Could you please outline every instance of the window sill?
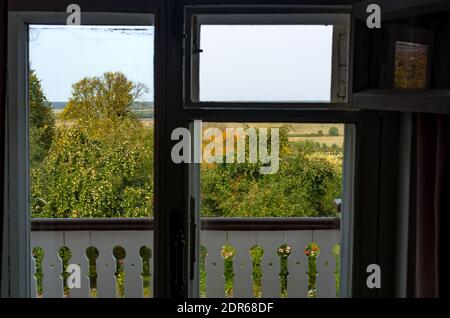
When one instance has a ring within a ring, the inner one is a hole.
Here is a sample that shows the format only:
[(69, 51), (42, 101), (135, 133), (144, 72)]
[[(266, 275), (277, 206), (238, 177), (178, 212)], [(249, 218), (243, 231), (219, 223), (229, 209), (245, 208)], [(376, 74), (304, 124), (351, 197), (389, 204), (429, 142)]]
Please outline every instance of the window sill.
[(365, 90), (353, 94), (353, 104), (356, 108), (361, 109), (410, 112), (450, 114), (450, 90), (440, 90), (436, 89), (428, 90), (392, 90), (376, 89), (374, 90)]

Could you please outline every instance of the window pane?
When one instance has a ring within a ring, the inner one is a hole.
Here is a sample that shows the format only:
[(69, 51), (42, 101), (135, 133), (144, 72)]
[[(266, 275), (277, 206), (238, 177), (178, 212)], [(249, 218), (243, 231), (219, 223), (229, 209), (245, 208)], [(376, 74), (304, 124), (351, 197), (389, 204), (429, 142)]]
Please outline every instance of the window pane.
[[(30, 25), (29, 30), (29, 55), (30, 59), (29, 90), (29, 137), (31, 240), (33, 281), (31, 295), (37, 297), (148, 297), (152, 295), (152, 282), (151, 275), (153, 231), (150, 220), (153, 215), (153, 71), (154, 28), (150, 26), (66, 26)], [(136, 218), (127, 222), (123, 218)], [(134, 227), (126, 228), (131, 222)], [(72, 274), (73, 280), (66, 280)]]
[(397, 40), (395, 48), (395, 76), (394, 83), (396, 89), (422, 89), (426, 88), (427, 80), (428, 76), (427, 72), (428, 64), (428, 46), (422, 44), (398, 41)]
[[(340, 212), (342, 193), (344, 124), (240, 123), (203, 123), (203, 163), (201, 167), (201, 219), (202, 225), (200, 255), (200, 297), (338, 297), (340, 288)], [(265, 148), (266, 143), (270, 160), (262, 164), (261, 148)], [(257, 148), (257, 162), (252, 162), (252, 151)], [(268, 172), (264, 167), (278, 167)], [(234, 146), (226, 147), (229, 139)], [(266, 142), (260, 143), (259, 139), (266, 137)], [(237, 162), (242, 151), (241, 163)]]
[[(200, 35), (199, 53), (199, 94), (192, 93), (202, 101), (249, 102), (298, 102), (321, 103), (346, 102), (348, 46), (348, 28), (344, 25), (323, 24), (281, 25), (245, 25), (201, 24)], [(193, 72), (197, 71), (194, 63)]]

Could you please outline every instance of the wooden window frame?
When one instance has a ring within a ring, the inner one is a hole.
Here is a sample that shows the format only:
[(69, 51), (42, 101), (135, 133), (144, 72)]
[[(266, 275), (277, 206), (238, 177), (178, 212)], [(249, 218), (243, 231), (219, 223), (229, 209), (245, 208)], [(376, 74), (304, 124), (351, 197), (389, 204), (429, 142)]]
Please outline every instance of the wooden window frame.
[[(353, 125), (355, 138), (346, 144), (353, 152), (352, 159), (353, 166), (350, 186), (353, 190), (353, 199), (344, 198), (344, 202), (350, 202), (354, 211), (348, 232), (352, 237), (352, 248), (343, 260), (343, 266), (352, 266), (351, 277), (341, 283), (347, 284), (345, 295), (356, 297), (377, 297), (395, 294), (392, 284), (382, 284), (382, 290), (369, 290), (366, 285), (366, 265), (379, 262), (388, 269), (383, 275), (383, 282), (395, 281), (396, 272), (390, 269), (396, 264), (382, 245), (393, 237), (392, 213), (396, 212), (387, 199), (395, 195), (396, 169), (396, 150), (397, 145), (394, 139), (398, 119), (395, 113), (382, 111), (399, 102), (407, 104), (416, 100), (417, 96), (402, 96), (396, 99), (390, 92), (378, 92), (374, 94), (361, 91), (365, 82), (364, 74), (368, 69), (363, 59), (356, 59), (355, 53), (363, 55), (368, 52), (360, 47), (364, 45), (364, 33), (360, 29), (362, 21), (358, 16), (360, 8), (352, 5), (352, 12), (350, 36), (347, 105), (328, 104), (323, 107), (274, 103), (265, 107), (258, 105), (242, 105), (238, 107), (199, 105), (195, 107), (186, 107), (184, 95), (186, 73), (184, 69), (185, 22), (186, 8), (209, 5), (225, 11), (232, 4), (241, 8), (245, 5), (248, 13), (273, 11), (274, 6), (285, 13), (296, 12), (293, 5), (300, 11), (316, 8), (330, 12), (348, 5), (352, 1), (338, 0), (321, 0), (319, 7), (316, 0), (214, 0), (124, 0), (106, 1), (77, 0), (84, 12), (154, 13), (155, 17), (155, 147), (158, 151), (155, 156), (155, 254), (155, 297), (182, 297), (195, 296), (196, 291), (190, 279), (191, 236), (189, 212), (190, 208), (190, 167), (174, 164), (170, 158), (172, 142), (170, 136), (173, 129), (180, 127), (188, 127), (193, 120), (232, 122), (288, 122), (305, 123), (322, 122), (327, 123), (340, 122)], [(54, 1), (48, 0), (17, 0), (8, 2), (1, 10), (23, 12), (64, 12), (71, 0)], [(10, 281), (19, 278), (11, 276), (5, 265), (11, 256), (3, 247), (1, 276), (2, 296), (26, 296), (26, 283), (17, 281), (17, 288), (11, 288)], [(423, 103), (432, 99), (444, 105), (448, 100), (448, 94), (422, 97)], [(7, 76), (1, 73), (0, 90), (5, 90)], [(0, 25), (0, 42), (6, 35), (7, 25)], [(436, 0), (414, 0), (414, 4), (428, 2), (431, 9)], [(0, 67), (6, 64), (6, 54), (0, 53)], [(8, 224), (3, 224), (3, 238), (11, 229)], [(21, 257), (30, 257), (20, 250)], [(5, 165), (5, 174), (11, 172)], [(389, 6), (389, 1), (379, 0)], [(352, 263), (344, 265), (345, 259)], [(9, 68), (10, 73), (18, 70)], [(361, 7), (370, 2), (362, 2)]]
[[(184, 7), (184, 45), (183, 50), (184, 54), (183, 67), (184, 72), (183, 95), (183, 106), (187, 109), (209, 109), (213, 108), (226, 109), (302, 109), (310, 110), (315, 109), (328, 109), (345, 110), (351, 108), (352, 92), (347, 88), (351, 87), (352, 64), (348, 53), (352, 51), (351, 46), (351, 30), (350, 23), (352, 6), (347, 5), (325, 6), (271, 6), (267, 7), (261, 6), (192, 6)], [(216, 101), (199, 101), (199, 66), (200, 52), (198, 47), (200, 42), (200, 29), (195, 24), (240, 24), (245, 21), (255, 24), (273, 24), (284, 25), (313, 24), (330, 23), (330, 21), (343, 22), (347, 19), (346, 25), (336, 24), (348, 29), (346, 46), (342, 50), (336, 42), (339, 38), (339, 30), (333, 33), (333, 55), (331, 87), (333, 97), (339, 101), (334, 102), (321, 102), (295, 101), (291, 102), (277, 101), (270, 101), (264, 102), (258, 101), (238, 102)], [(347, 95), (343, 98), (339, 98), (339, 88), (340, 77), (339, 60), (340, 50), (347, 51), (341, 53), (346, 56), (345, 89)], [(338, 15), (348, 15), (344, 17)], [(207, 20), (202, 22), (197, 20)]]
[[(6, 167), (8, 174), (5, 180), (5, 189), (4, 212), (6, 222), (2, 254), (2, 274), (2, 296), (9, 297), (29, 297), (31, 277), (30, 270), (31, 259), (30, 242), (29, 185), (28, 138), (28, 116), (29, 112), (28, 91), (28, 24), (44, 24), (65, 25), (67, 16), (66, 12), (36, 11), (8, 11), (8, 69), (8, 98), (6, 107), (7, 129)], [(156, 16), (155, 11), (142, 13), (88, 12), (83, 13), (83, 24), (92, 25), (155, 25)]]

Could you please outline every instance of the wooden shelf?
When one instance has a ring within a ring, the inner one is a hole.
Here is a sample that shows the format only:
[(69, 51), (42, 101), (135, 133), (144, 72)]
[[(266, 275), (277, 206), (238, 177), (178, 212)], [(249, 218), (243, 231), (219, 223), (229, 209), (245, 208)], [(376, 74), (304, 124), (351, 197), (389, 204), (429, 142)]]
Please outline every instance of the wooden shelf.
[(353, 94), (353, 106), (360, 109), (391, 111), (413, 112), (430, 113), (450, 114), (450, 90), (388, 90), (376, 89), (374, 90), (365, 90)]

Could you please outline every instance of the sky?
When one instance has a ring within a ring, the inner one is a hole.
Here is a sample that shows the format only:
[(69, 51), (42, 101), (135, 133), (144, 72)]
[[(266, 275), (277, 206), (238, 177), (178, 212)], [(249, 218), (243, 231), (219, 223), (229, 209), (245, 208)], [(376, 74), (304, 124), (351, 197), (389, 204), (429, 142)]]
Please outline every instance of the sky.
[(331, 86), (332, 32), (333, 26), (307, 25), (230, 25), (225, 27), (218, 25), (202, 26), (201, 35), (200, 77), (200, 100), (205, 101), (217, 100), (226, 101), (329, 101)]
[[(332, 33), (332, 26), (290, 25), (242, 25), (238, 26), (208, 25), (201, 28), (200, 83), (200, 100), (206, 101), (330, 101)], [(153, 27), (44, 26), (34, 25), (30, 27), (29, 44), (30, 67), (35, 70), (49, 101), (67, 101), (71, 94), (71, 85), (87, 76), (98, 76), (107, 71), (121, 71), (131, 80), (145, 84), (150, 90), (141, 100), (153, 101), (153, 77), (154, 31)]]
[(121, 71), (131, 80), (145, 84), (149, 89), (149, 93), (140, 99), (153, 101), (153, 75), (154, 31), (153, 27), (138, 28), (128, 27), (126, 31), (116, 29), (111, 27), (63, 26), (31, 26), (29, 37), (29, 56), (31, 68), (35, 70), (49, 101), (67, 101), (71, 94), (71, 85), (86, 77), (99, 76), (108, 71)]

